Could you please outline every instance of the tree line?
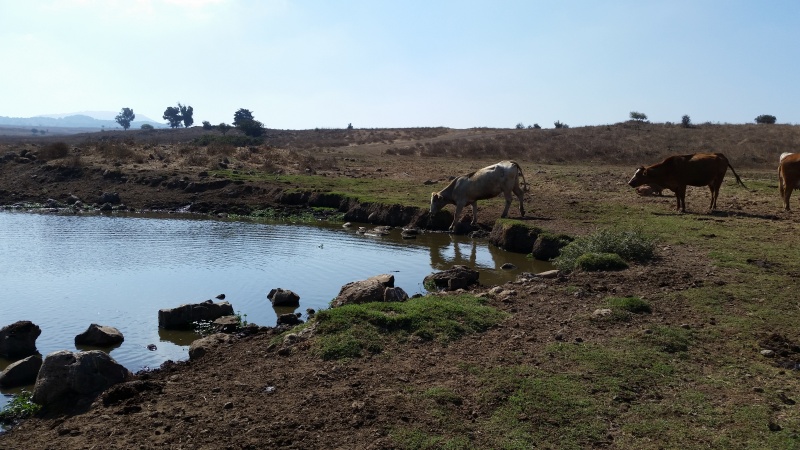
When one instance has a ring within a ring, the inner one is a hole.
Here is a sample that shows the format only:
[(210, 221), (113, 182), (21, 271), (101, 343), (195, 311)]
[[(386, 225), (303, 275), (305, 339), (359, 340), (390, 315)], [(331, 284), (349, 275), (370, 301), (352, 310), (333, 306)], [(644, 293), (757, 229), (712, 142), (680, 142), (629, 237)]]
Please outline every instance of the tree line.
[[(234, 127), (242, 131), (245, 135), (253, 137), (259, 137), (263, 135), (265, 129), (263, 123), (255, 119), (253, 114), (249, 109), (241, 108), (235, 112), (232, 126), (224, 122), (217, 125), (217, 129), (224, 134)], [(192, 106), (188, 105), (184, 105), (179, 102), (176, 106), (170, 106), (166, 108), (162, 117), (172, 129), (177, 128), (182, 126), (187, 128), (193, 125), (194, 121), (193, 116), (194, 111)], [(135, 120), (135, 114), (132, 108), (124, 107), (114, 119), (124, 130), (130, 129), (131, 123)], [(203, 129), (210, 130), (214, 127), (207, 121), (203, 121), (202, 124)], [(153, 129), (152, 125), (146, 124), (142, 124), (141, 129)]]

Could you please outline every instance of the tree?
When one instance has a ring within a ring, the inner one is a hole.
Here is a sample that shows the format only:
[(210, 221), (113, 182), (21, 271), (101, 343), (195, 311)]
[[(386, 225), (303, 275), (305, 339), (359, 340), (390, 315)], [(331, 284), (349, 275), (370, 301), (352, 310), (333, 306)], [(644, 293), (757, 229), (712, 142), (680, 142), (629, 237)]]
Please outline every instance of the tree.
[(353, 130), (353, 126), (352, 123), (349, 123), (347, 127), (347, 130)]
[(240, 127), (244, 123), (248, 121), (253, 121), (254, 119), (252, 112), (247, 109), (241, 108), (235, 112), (234, 117), (233, 125), (236, 127)]
[(144, 124), (142, 124), (140, 128), (143, 130), (152, 130), (155, 128), (151, 125), (146, 123)]
[(759, 115), (754, 121), (758, 124), (775, 124), (776, 122), (776, 117), (772, 115)]
[(232, 128), (231, 126), (223, 122), (216, 127), (222, 132), (223, 136), (224, 135)]
[(125, 107), (120, 112), (115, 118), (115, 121), (126, 130), (130, 128), (131, 122), (135, 119), (135, 115), (133, 110), (129, 108)]
[(203, 121), (202, 124), (202, 128), (205, 130), (212, 130), (213, 128), (209, 121)]
[(235, 127), (239, 129), (248, 136), (254, 137), (258, 137), (262, 135), (264, 131), (263, 124), (259, 121), (255, 120), (252, 112), (241, 107), (234, 115), (234, 119), (233, 123)]
[(631, 119), (636, 121), (643, 122), (647, 120), (647, 118), (646, 114), (634, 111), (630, 111), (630, 117)]
[(163, 119), (167, 121), (171, 128), (175, 128), (180, 127), (182, 122), (183, 122), (183, 118), (178, 107), (167, 107), (163, 115)]
[(682, 119), (681, 123), (684, 128), (691, 128), (691, 120), (689, 115), (685, 115), (681, 117), (683, 118)]
[(193, 107), (187, 105), (185, 106), (178, 103), (178, 108), (179, 108), (183, 123), (186, 128), (190, 127), (193, 123)]
[(554, 127), (558, 129), (563, 128), (568, 128), (570, 127), (566, 124), (559, 121), (555, 121), (554, 123)]
[(524, 129), (525, 127), (523, 123), (521, 122), (520, 122), (516, 124), (515, 128), (518, 129)]

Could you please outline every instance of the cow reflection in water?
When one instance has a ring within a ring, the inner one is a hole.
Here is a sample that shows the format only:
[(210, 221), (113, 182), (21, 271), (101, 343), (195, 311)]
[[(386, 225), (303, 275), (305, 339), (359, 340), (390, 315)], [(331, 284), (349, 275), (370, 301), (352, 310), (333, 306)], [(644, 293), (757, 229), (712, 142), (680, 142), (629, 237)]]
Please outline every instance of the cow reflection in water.
[(478, 253), (479, 249), (478, 243), (473, 239), (447, 234), (450, 238), (450, 242), (438, 244), (431, 244), (429, 248), (430, 254), (431, 266), (436, 270), (445, 270), (449, 269), (454, 265), (462, 265), (474, 268), (482, 267), (496, 269), (500, 267), (508, 255), (503, 250), (493, 245), (485, 245), (486, 252), (488, 252), (489, 260), (483, 254), (480, 262)]

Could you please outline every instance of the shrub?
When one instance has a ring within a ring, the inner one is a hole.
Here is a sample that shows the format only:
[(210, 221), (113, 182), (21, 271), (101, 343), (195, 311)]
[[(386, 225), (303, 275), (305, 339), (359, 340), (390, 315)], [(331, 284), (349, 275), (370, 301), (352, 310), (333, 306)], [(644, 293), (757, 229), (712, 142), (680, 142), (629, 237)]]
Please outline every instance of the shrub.
[(775, 124), (776, 122), (776, 117), (772, 115), (760, 115), (755, 118), (755, 122), (758, 124)]
[(684, 128), (690, 128), (691, 126), (691, 120), (689, 115), (683, 115), (682, 118), (681, 123)]
[(600, 271), (623, 270), (628, 268), (628, 264), (618, 255), (614, 253), (599, 253), (589, 252), (578, 257), (575, 262), (575, 267), (585, 271)]
[(564, 270), (571, 270), (575, 267), (578, 258), (587, 253), (613, 253), (627, 261), (632, 260), (642, 262), (652, 259), (655, 255), (655, 240), (638, 230), (622, 230), (604, 229), (587, 236), (576, 239), (561, 250), (561, 255), (553, 261), (557, 268)]
[(203, 121), (202, 124), (202, 128), (205, 130), (212, 130), (213, 128), (209, 121)]
[(38, 154), (38, 158), (45, 161), (50, 160), (63, 158), (67, 156), (69, 152), (69, 147), (66, 143), (62, 142), (56, 142), (47, 145), (40, 150)]
[(140, 128), (143, 130), (152, 130), (155, 128), (151, 125), (146, 123), (144, 124), (142, 124)]
[(555, 121), (554, 123), (554, 127), (558, 129), (565, 128), (565, 129), (570, 127), (566, 124), (559, 121)]
[(639, 297), (631, 296), (633, 297), (613, 297), (608, 299), (608, 304), (611, 309), (620, 309), (634, 314), (651, 313), (652, 309), (650, 305)]

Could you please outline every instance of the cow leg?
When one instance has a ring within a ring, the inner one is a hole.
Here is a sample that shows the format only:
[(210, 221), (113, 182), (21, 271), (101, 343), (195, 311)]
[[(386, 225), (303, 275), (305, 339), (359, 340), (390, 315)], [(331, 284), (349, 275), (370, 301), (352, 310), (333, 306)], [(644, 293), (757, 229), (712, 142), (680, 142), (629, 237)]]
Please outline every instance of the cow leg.
[(711, 194), (711, 200), (709, 208), (709, 211), (713, 211), (716, 207), (716, 202), (718, 194), (718, 187), (716, 190), (714, 185), (710, 186), (709, 186)]
[(501, 216), (503, 218), (507, 217), (512, 201), (512, 199), (511, 192), (507, 191), (505, 193), (504, 191), (505, 203), (505, 207)]
[(789, 185), (787, 184), (784, 190), (784, 206), (786, 211), (790, 211), (790, 198), (794, 187), (793, 185)]
[(472, 220), (471, 224), (473, 225), (477, 225), (477, 201), (475, 201), (471, 204), (472, 208)]
[(677, 188), (675, 192), (677, 204), (676, 206), (676, 210), (681, 212), (685, 212), (685, 198), (686, 188), (685, 186), (681, 188)]
[(451, 224), (450, 229), (451, 231), (455, 230), (456, 225), (458, 222), (458, 220), (463, 209), (463, 205), (459, 204), (457, 204), (455, 210), (453, 223)]
[(513, 193), (516, 195), (519, 200), (519, 207), (520, 215), (521, 217), (525, 217), (525, 213), (523, 204), (523, 200), (524, 194), (523, 192), (518, 185), (515, 185), (513, 189)]

